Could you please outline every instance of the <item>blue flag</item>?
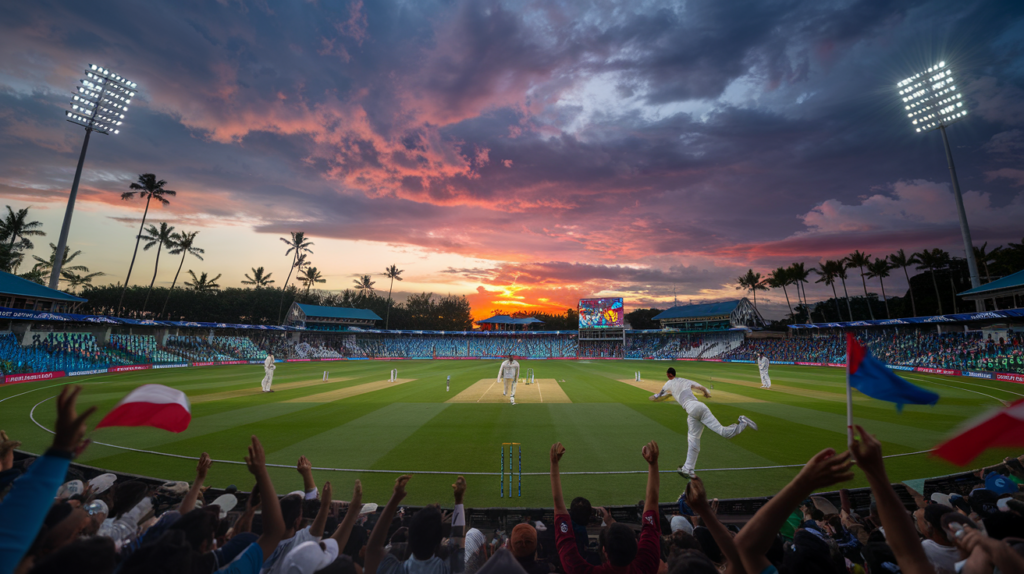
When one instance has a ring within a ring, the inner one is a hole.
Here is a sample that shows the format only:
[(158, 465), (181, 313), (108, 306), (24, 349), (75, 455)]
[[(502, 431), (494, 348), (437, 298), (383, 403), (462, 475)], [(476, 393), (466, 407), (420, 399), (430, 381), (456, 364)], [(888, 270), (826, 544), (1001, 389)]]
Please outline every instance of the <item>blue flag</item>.
[(897, 411), (902, 411), (903, 404), (921, 404), (934, 405), (939, 401), (939, 395), (910, 383), (895, 374), (882, 363), (870, 355), (870, 351), (856, 340), (852, 333), (847, 333), (847, 368), (849, 385), (866, 395), (877, 399), (896, 403)]

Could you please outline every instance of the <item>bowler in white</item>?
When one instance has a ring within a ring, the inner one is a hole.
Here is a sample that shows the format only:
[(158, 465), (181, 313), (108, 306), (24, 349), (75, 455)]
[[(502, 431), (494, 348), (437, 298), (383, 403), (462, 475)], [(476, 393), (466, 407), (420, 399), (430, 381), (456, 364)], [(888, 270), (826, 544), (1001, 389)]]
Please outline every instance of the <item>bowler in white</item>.
[(736, 436), (748, 427), (757, 430), (757, 425), (745, 415), (739, 415), (738, 423), (723, 427), (706, 405), (697, 400), (693, 393), (694, 388), (708, 398), (712, 397), (708, 389), (694, 381), (676, 377), (676, 370), (670, 367), (667, 371), (668, 380), (658, 393), (648, 398), (653, 401), (659, 401), (671, 396), (686, 410), (688, 417), (688, 449), (686, 462), (676, 470), (681, 476), (692, 479), (696, 476), (695, 469), (700, 447), (700, 440), (705, 427), (727, 439)]
[(499, 381), (503, 381), (504, 387), (503, 396), (508, 396), (510, 393), (510, 403), (515, 406), (515, 398), (516, 383), (519, 377), (520, 371), (520, 365), (514, 358), (514, 356), (510, 354), (508, 358), (501, 364), (498, 377)]

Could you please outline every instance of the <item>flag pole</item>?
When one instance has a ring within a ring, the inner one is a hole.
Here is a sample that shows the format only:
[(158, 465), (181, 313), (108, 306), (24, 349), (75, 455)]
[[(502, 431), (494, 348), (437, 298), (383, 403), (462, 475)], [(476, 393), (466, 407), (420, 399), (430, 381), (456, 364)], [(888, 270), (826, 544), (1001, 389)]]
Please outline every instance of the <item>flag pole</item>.
[(853, 424), (852, 397), (852, 389), (850, 383), (851, 350), (853, 337), (851, 333), (847, 332), (847, 339), (846, 391), (847, 399), (847, 425), (848, 443), (852, 443), (854, 439)]

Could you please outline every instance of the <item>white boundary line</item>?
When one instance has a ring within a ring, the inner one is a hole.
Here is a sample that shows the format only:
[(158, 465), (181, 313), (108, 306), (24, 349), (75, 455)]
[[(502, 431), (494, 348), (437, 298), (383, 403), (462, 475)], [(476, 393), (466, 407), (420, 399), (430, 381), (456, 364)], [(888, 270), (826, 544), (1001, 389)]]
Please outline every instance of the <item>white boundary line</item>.
[[(358, 473), (399, 474), (465, 475), (488, 476), (503, 476), (503, 473), (483, 472), (426, 471), (339, 468), (329, 467), (312, 467), (313, 470), (324, 471)], [(94, 444), (127, 451), (187, 460), (200, 460), (196, 457), (128, 447), (96, 441), (92, 441)], [(793, 464), (752, 467), (713, 468), (697, 470), (704, 472), (760, 470), (794, 468), (802, 468), (806, 464)], [(561, 475), (608, 475), (647, 474), (647, 470), (630, 470), (628, 471), (586, 471), (562, 472)], [(55, 433), (37, 421), (34, 416), (37, 407), (58, 395), (53, 395), (35, 404), (29, 414), (30, 418), (39, 428), (51, 434)], [(883, 458), (892, 458), (931, 453), (930, 449), (920, 451), (883, 456)], [(219, 459), (211, 459), (215, 462), (224, 464), (245, 465), (245, 462)], [(520, 474), (527, 476), (548, 476), (550, 472), (526, 472)], [(289, 465), (266, 463), (268, 467), (293, 469), (295, 465)], [(674, 474), (676, 470), (661, 470), (662, 474)]]

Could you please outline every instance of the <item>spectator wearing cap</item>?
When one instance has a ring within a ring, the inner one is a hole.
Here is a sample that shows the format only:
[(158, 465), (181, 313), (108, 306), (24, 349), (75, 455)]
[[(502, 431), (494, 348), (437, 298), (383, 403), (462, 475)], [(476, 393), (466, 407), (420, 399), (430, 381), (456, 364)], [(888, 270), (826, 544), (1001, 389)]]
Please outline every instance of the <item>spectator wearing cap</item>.
[(537, 560), (536, 556), (538, 547), (537, 534), (536, 528), (527, 523), (521, 523), (514, 527), (508, 543), (510, 551), (519, 563), (528, 574), (548, 574), (552, 571), (548, 562)]
[(951, 507), (936, 503), (917, 510), (914, 514), (915, 521), (918, 532), (925, 538), (921, 543), (929, 562), (935, 567), (937, 574), (953, 574), (957, 571), (955, 565), (960, 559), (960, 553), (948, 538), (942, 527), (942, 516), (955, 510)]

